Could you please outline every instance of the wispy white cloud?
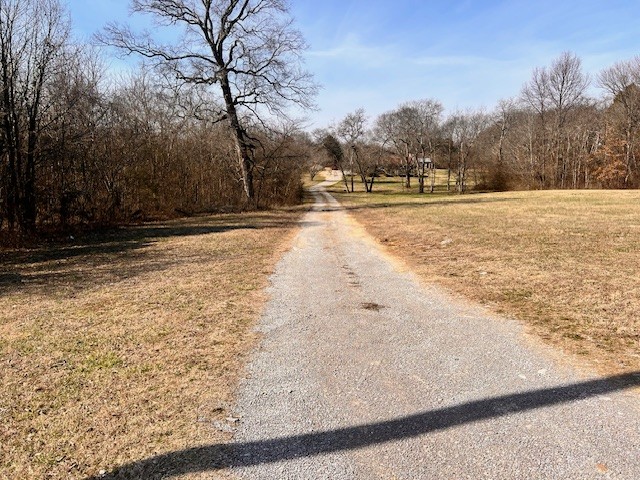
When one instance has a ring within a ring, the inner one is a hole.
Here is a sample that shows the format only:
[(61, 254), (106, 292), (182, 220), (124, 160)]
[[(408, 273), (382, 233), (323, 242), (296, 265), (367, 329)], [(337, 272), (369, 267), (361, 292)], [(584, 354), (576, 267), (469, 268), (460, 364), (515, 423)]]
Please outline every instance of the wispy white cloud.
[(389, 63), (398, 53), (397, 48), (392, 45), (381, 45), (365, 44), (356, 34), (348, 34), (340, 43), (323, 50), (310, 50), (307, 54), (308, 61), (319, 63), (319, 62), (347, 64), (363, 68), (384, 68), (388, 67)]
[[(636, 19), (640, 17), (640, 2), (625, 0), (482, 0), (431, 0), (427, 2), (415, 0), (327, 0), (320, 2), (293, 0), (291, 4), (300, 28), (312, 47), (305, 55), (308, 67), (324, 87), (318, 98), (319, 112), (313, 114), (316, 126), (322, 126), (362, 106), (373, 116), (395, 107), (401, 102), (421, 98), (437, 98), (449, 110), (483, 105), (491, 109), (501, 98), (517, 95), (534, 67), (547, 65), (564, 50), (571, 50), (583, 59), (584, 70), (594, 75), (606, 66), (639, 53), (640, 37)], [(110, 20), (127, 21), (127, 0), (68, 0), (79, 33), (88, 35)], [(136, 28), (145, 26), (144, 19), (130, 18)], [(115, 64), (112, 70), (121, 70), (126, 66)]]
[(432, 55), (430, 56), (420, 56), (406, 59), (407, 61), (415, 65), (427, 67), (474, 66), (485, 64), (490, 60), (487, 57), (460, 55), (442, 55), (440, 56)]

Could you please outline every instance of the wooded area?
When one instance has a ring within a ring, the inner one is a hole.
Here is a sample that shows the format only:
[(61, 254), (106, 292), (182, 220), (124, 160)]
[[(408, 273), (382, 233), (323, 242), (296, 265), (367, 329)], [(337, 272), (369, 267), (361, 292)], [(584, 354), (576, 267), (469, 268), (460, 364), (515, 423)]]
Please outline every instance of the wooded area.
[[(591, 78), (583, 71), (580, 59), (567, 51), (546, 67), (536, 68), (518, 96), (500, 102), (493, 112), (478, 110), (457, 111), (445, 117), (443, 105), (436, 99), (409, 101), (370, 121), (361, 108), (333, 126), (308, 133), (289, 117), (290, 105), (310, 109), (318, 87), (303, 66), (304, 39), (293, 26), (286, 3), (281, 0), (220, 0), (203, 2), (134, 0), (131, 10), (182, 30), (182, 39), (166, 44), (122, 25), (110, 24), (94, 38), (99, 46), (78, 43), (72, 37), (69, 16), (60, 0), (0, 0), (0, 231), (5, 239), (18, 240), (39, 230), (46, 232), (81, 225), (107, 225), (212, 211), (262, 208), (301, 201), (301, 176), (305, 169), (313, 175), (322, 166), (334, 166), (345, 173), (345, 189), (352, 192), (356, 175), (369, 192), (380, 174), (405, 176), (407, 187), (416, 176), (420, 192), (433, 191), (433, 167), (448, 170), (448, 191), (574, 188), (639, 188), (640, 172), (637, 148), (640, 135), (640, 57), (618, 63)], [(115, 80), (106, 67), (103, 47), (145, 60), (136, 74)], [(603, 95), (599, 100), (589, 96), (590, 86), (598, 86)]]
[[(517, 97), (501, 101), (493, 112), (478, 110), (457, 111), (443, 118), (443, 105), (434, 99), (407, 102), (373, 119), (366, 129), (367, 117), (361, 108), (328, 129), (314, 132), (328, 160), (348, 171), (350, 158), (356, 158), (354, 168), (370, 191), (376, 176), (383, 174), (406, 176), (406, 186), (417, 176), (421, 194), (431, 173), (424, 169), (428, 165), (447, 170), (449, 178), (447, 190), (463, 193), (471, 186), (477, 190), (599, 188), (638, 188), (640, 184), (639, 146), (640, 133), (640, 56), (618, 63), (602, 71), (593, 79), (583, 72), (580, 58), (566, 51), (547, 67), (534, 69), (531, 77)], [(589, 97), (588, 90), (591, 85), (598, 86), (603, 95), (598, 99)], [(339, 139), (348, 154), (337, 152), (335, 145)], [(348, 191), (353, 189), (345, 184)]]
[(305, 45), (298, 31), (292, 28), (285, 4), (277, 0), (200, 2), (162, 2), (135, 0), (132, 9), (183, 27), (186, 40), (171, 46), (159, 46), (148, 36), (134, 34), (126, 26), (110, 25), (98, 37), (99, 43), (118, 47), (125, 53), (138, 53), (147, 60), (137, 73), (116, 81), (106, 73), (105, 63), (95, 46), (77, 44), (71, 37), (68, 16), (59, 0), (0, 0), (0, 153), (0, 230), (5, 238), (25, 237), (38, 229), (46, 231), (79, 224), (100, 225), (218, 210), (257, 208), (299, 202), (301, 195), (301, 169), (308, 152), (298, 127), (285, 116), (284, 107), (293, 104), (308, 106), (316, 87), (301, 66), (299, 54)]

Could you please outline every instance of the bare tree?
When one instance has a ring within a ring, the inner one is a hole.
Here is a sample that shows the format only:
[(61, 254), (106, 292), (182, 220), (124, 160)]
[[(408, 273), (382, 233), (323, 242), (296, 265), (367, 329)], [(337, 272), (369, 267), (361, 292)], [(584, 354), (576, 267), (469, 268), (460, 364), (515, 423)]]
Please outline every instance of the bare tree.
[(582, 72), (581, 61), (575, 54), (566, 51), (550, 65), (548, 76), (549, 80), (549, 91), (551, 103), (554, 110), (555, 123), (553, 131), (553, 153), (555, 164), (556, 185), (563, 189), (566, 185), (570, 153), (568, 151), (570, 143), (567, 138), (567, 132), (569, 117), (578, 108), (586, 103), (585, 93), (590, 83), (589, 77)]
[(452, 125), (453, 141), (457, 148), (458, 153), (457, 162), (457, 173), (456, 182), (458, 193), (463, 193), (467, 190), (468, 172), (475, 154), (474, 149), (475, 143), (482, 131), (488, 127), (489, 115), (481, 111), (470, 111), (462, 113), (456, 113), (450, 120)]
[(37, 180), (39, 222), (54, 225), (58, 222), (63, 229), (70, 222), (78, 203), (92, 188), (84, 184), (91, 147), (95, 140), (96, 126), (106, 112), (106, 106), (100, 88), (104, 73), (104, 64), (95, 50), (82, 46), (68, 47), (64, 57), (60, 61), (65, 67), (56, 69), (46, 87), (47, 106), (43, 113), (39, 153), (41, 160), (37, 166)]
[[(401, 107), (408, 129), (408, 133), (412, 137), (410, 143), (413, 149), (413, 154), (418, 175), (419, 187), (419, 193), (424, 193), (425, 179), (427, 173), (426, 169), (431, 167), (430, 176), (431, 174), (431, 194), (434, 190), (435, 174), (434, 164), (435, 142), (440, 124), (440, 118), (443, 111), (443, 107), (441, 103), (432, 99), (421, 100), (410, 102)], [(427, 157), (432, 161), (429, 165), (427, 162)]]
[[(565, 187), (569, 162), (568, 151), (570, 144), (567, 138), (566, 131), (570, 117), (578, 108), (585, 105), (587, 101), (585, 94), (590, 82), (589, 77), (582, 72), (581, 61), (576, 55), (570, 52), (564, 52), (547, 67), (534, 69), (531, 80), (522, 88), (521, 99), (537, 114), (539, 121), (537, 127), (536, 141), (531, 143), (535, 150), (534, 156), (538, 159), (540, 187), (545, 188), (550, 184), (554, 186)], [(550, 182), (548, 174), (548, 169), (552, 169), (553, 177)]]
[(5, 192), (6, 214), (10, 230), (17, 226), (24, 231), (33, 231), (36, 225), (37, 203), (36, 181), (37, 163), (41, 161), (40, 140), (44, 126), (43, 117), (52, 99), (47, 96), (47, 88), (58, 69), (63, 68), (60, 60), (68, 40), (69, 24), (65, 12), (58, 0), (0, 0), (0, 118), (2, 133), (1, 144), (7, 181)]
[(567, 113), (573, 108), (585, 103), (585, 92), (590, 83), (589, 77), (582, 72), (582, 62), (576, 55), (570, 52), (563, 52), (551, 65), (548, 71), (549, 93), (551, 104), (558, 112), (560, 117), (559, 122), (565, 122)]
[(286, 106), (292, 103), (309, 108), (316, 88), (309, 73), (302, 68), (301, 54), (306, 45), (299, 31), (293, 27), (285, 0), (132, 0), (132, 11), (152, 15), (161, 25), (180, 26), (184, 29), (181, 40), (169, 45), (160, 43), (148, 33), (136, 34), (127, 27), (113, 24), (108, 26), (104, 34), (99, 37), (103, 42), (117, 47), (126, 52), (138, 54), (150, 59), (182, 82), (210, 86), (216, 85), (224, 106), (214, 114), (217, 121), (226, 121), (233, 135), (240, 174), (247, 201), (254, 202), (254, 152), (256, 145), (247, 128), (246, 114), (264, 123), (267, 114), (286, 115)]
[(447, 163), (447, 179), (446, 188), (447, 192), (451, 192), (451, 183), (454, 161), (454, 154), (455, 148), (453, 142), (453, 137), (456, 126), (457, 119), (456, 116), (449, 116), (442, 124), (440, 129)]
[(365, 141), (362, 142), (357, 153), (357, 161), (358, 167), (362, 181), (365, 186), (365, 192), (372, 193), (375, 180), (382, 171), (382, 164), (387, 153), (383, 146), (376, 140), (374, 131), (368, 130)]
[(536, 165), (537, 175), (539, 179), (541, 188), (545, 188), (547, 184), (547, 179), (546, 175), (548, 155), (547, 147), (548, 113), (551, 107), (550, 103), (549, 84), (549, 76), (546, 68), (535, 68), (530, 81), (524, 85), (521, 93), (521, 97), (524, 103), (530, 107), (537, 115), (538, 120), (537, 124), (532, 125), (530, 141), (531, 151), (531, 159), (536, 161), (540, 165)]
[[(358, 166), (361, 176), (363, 175), (363, 170), (359, 161), (359, 147), (366, 133), (366, 123), (367, 119), (364, 109), (360, 108), (353, 112), (348, 114), (338, 124), (334, 129), (336, 136), (343, 140), (349, 152), (350, 166), (350, 191), (354, 192), (354, 160)], [(363, 183), (367, 184), (363, 179)]]
[[(625, 174), (624, 179), (625, 186), (637, 167), (637, 161), (635, 152), (640, 129), (640, 56), (636, 56), (630, 60), (619, 62), (601, 72), (598, 77), (598, 85), (605, 90), (611, 98), (612, 103), (608, 117), (611, 130), (622, 129)], [(613, 132), (607, 132), (611, 138)]]
[(383, 113), (376, 120), (374, 130), (376, 137), (383, 147), (389, 145), (402, 160), (404, 169), (405, 181), (404, 185), (407, 189), (411, 187), (411, 174), (413, 169), (413, 165), (415, 142), (413, 128), (411, 120), (414, 112), (411, 108), (405, 105), (395, 110)]
[(493, 169), (490, 185), (492, 189), (501, 191), (507, 189), (508, 176), (506, 173), (507, 164), (505, 150), (506, 150), (507, 136), (515, 120), (516, 108), (516, 103), (513, 99), (500, 100), (494, 114), (495, 124), (499, 131), (498, 140), (496, 148), (496, 163)]

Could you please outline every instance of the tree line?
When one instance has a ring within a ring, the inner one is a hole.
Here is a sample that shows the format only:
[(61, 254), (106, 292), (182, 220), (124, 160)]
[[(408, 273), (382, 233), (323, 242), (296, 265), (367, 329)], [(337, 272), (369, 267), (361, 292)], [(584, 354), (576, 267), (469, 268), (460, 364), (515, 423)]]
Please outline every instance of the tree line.
[[(60, 0), (0, 0), (0, 232), (6, 239), (77, 225), (100, 225), (226, 209), (256, 208), (300, 202), (302, 169), (309, 152), (300, 128), (285, 115), (291, 103), (310, 107), (316, 87), (299, 60), (305, 45), (300, 33), (293, 28), (285, 3), (278, 0), (217, 0), (208, 2), (132, 0), (131, 9), (182, 29), (182, 38), (169, 45), (156, 41), (151, 34), (134, 32), (127, 25), (108, 25), (89, 45), (73, 40), (68, 12)], [(136, 73), (116, 79), (106, 73), (104, 46), (144, 59)]]
[[(370, 120), (363, 109), (351, 113), (330, 128), (313, 132), (323, 163), (329, 163), (359, 176), (367, 191), (371, 191), (376, 177), (383, 173), (404, 175), (406, 187), (410, 186), (412, 177), (418, 177), (418, 192), (433, 191), (434, 167), (447, 170), (447, 190), (466, 191), (471, 187), (481, 190), (595, 188), (640, 188), (639, 146), (640, 142), (640, 56), (614, 64), (592, 78), (583, 71), (581, 61), (574, 53), (564, 52), (548, 66), (535, 69), (516, 97), (500, 101), (493, 112), (477, 109), (455, 112), (445, 117), (442, 104), (434, 98), (407, 102)], [(589, 96), (590, 86), (597, 86), (602, 93), (601, 99)], [(345, 181), (345, 190), (352, 191), (354, 185)]]
[[(153, 17), (158, 24), (181, 28), (181, 35), (172, 41), (159, 41), (153, 33), (136, 32), (126, 25), (108, 24), (89, 46), (72, 39), (69, 16), (61, 0), (0, 0), (0, 232), (5, 239), (81, 225), (101, 225), (227, 209), (259, 208), (300, 201), (302, 169), (330, 165), (343, 171), (346, 191), (354, 190), (354, 176), (370, 192), (380, 174), (402, 174), (408, 187), (416, 176), (419, 192), (434, 191), (434, 167), (447, 170), (447, 190), (466, 191), (472, 188), (485, 190), (567, 188), (637, 188), (640, 184), (638, 145), (640, 138), (640, 57), (619, 62), (590, 79), (577, 56), (566, 52), (547, 66), (535, 69), (517, 97), (501, 101), (493, 112), (470, 110), (444, 115), (443, 105), (434, 98), (407, 102), (370, 120), (361, 108), (329, 128), (306, 133), (286, 114), (292, 104), (311, 109), (317, 88), (300, 58), (307, 45), (293, 24), (284, 0), (131, 1), (132, 11)], [(107, 73), (102, 47), (144, 59), (136, 73), (119, 79)], [(587, 92), (594, 84), (604, 95), (592, 99)]]

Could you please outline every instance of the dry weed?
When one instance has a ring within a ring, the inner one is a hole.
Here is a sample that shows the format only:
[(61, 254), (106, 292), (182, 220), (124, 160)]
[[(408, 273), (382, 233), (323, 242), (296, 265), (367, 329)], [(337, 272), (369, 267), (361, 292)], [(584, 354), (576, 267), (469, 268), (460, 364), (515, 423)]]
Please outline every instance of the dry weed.
[(152, 455), (225, 440), (227, 411), (245, 355), (255, 339), (251, 329), (262, 308), (267, 278), (292, 233), (298, 212), (272, 212), (255, 214), (213, 216), (138, 227), (35, 250), (2, 253), (0, 257), (0, 443), (0, 478), (80, 478)]

